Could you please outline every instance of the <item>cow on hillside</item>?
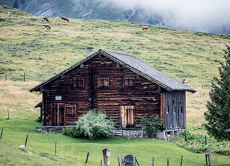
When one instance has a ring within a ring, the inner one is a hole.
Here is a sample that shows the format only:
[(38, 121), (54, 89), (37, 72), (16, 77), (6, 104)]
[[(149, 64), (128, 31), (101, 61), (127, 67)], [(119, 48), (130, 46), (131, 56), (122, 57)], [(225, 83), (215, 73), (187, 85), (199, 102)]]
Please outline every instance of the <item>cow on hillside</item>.
[(48, 18), (46, 17), (42, 17), (42, 23), (44, 21), (49, 22)]
[(61, 18), (62, 21), (66, 21), (69, 22), (69, 19), (63, 16)]

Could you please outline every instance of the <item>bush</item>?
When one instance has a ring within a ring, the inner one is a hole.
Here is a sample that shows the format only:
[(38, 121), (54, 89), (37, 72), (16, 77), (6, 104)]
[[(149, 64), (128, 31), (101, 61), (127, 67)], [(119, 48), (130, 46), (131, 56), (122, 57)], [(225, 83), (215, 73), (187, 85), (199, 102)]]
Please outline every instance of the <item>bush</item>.
[(86, 114), (79, 118), (78, 123), (77, 121), (76, 129), (66, 129), (64, 130), (64, 134), (72, 137), (85, 137), (91, 139), (106, 137), (108, 137), (112, 136), (114, 131), (114, 127), (113, 122), (109, 119), (107, 118), (106, 114), (101, 111), (91, 110), (89, 110)]
[(227, 148), (228, 150), (229, 148), (227, 142), (219, 142), (215, 139), (212, 137), (208, 137), (207, 141), (207, 145), (205, 144), (205, 140), (203, 135), (199, 134), (194, 134), (187, 131), (186, 132), (187, 140), (188, 142), (185, 141), (184, 138), (185, 133), (184, 132), (180, 133), (179, 138), (178, 136), (175, 140), (171, 140), (174, 142), (179, 146), (192, 152), (197, 153), (201, 153), (207, 151), (209, 148), (212, 152), (228, 154), (225, 152)]
[(143, 117), (142, 122), (143, 123), (142, 127), (143, 129), (146, 133), (149, 138), (152, 137), (156, 137), (156, 135), (160, 128), (162, 124), (162, 120), (161, 119), (158, 115), (156, 116), (153, 115), (149, 117)]

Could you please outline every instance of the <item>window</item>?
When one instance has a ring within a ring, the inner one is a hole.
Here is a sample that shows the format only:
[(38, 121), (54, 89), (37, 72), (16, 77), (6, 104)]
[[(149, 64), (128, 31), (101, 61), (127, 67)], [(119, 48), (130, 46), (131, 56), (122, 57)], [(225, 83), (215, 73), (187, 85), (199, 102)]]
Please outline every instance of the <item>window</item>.
[(134, 86), (134, 78), (124, 78), (124, 86)]
[(109, 87), (109, 77), (98, 77), (98, 87)]
[(84, 78), (82, 77), (74, 77), (73, 80), (73, 84), (74, 88), (84, 88)]
[(66, 107), (66, 115), (69, 116), (75, 116), (76, 114), (76, 105), (74, 104), (67, 104)]

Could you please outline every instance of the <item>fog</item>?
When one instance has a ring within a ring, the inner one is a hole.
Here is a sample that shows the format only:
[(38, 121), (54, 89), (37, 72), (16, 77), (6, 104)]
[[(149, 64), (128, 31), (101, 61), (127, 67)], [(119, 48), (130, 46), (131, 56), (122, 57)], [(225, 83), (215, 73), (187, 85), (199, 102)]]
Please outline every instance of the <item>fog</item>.
[[(230, 27), (230, 0), (90, 0), (99, 2), (101, 6), (105, 7), (106, 6), (113, 6), (116, 8), (127, 10), (131, 10), (140, 9), (144, 11), (143, 16), (152, 17), (156, 16), (160, 16), (164, 25), (164, 26), (177, 29), (184, 29), (197, 31), (221, 33), (223, 31), (228, 31), (229, 33)], [(78, 2), (83, 0), (72, 0)]]

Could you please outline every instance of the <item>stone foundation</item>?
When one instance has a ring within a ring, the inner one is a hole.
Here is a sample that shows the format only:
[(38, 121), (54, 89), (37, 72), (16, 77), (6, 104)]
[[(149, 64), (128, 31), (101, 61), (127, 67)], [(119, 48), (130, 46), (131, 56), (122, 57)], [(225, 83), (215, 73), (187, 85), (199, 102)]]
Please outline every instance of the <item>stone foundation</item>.
[(144, 131), (140, 129), (117, 129), (114, 131), (114, 135), (117, 136), (131, 137), (134, 138), (142, 138), (146, 137), (146, 135)]

